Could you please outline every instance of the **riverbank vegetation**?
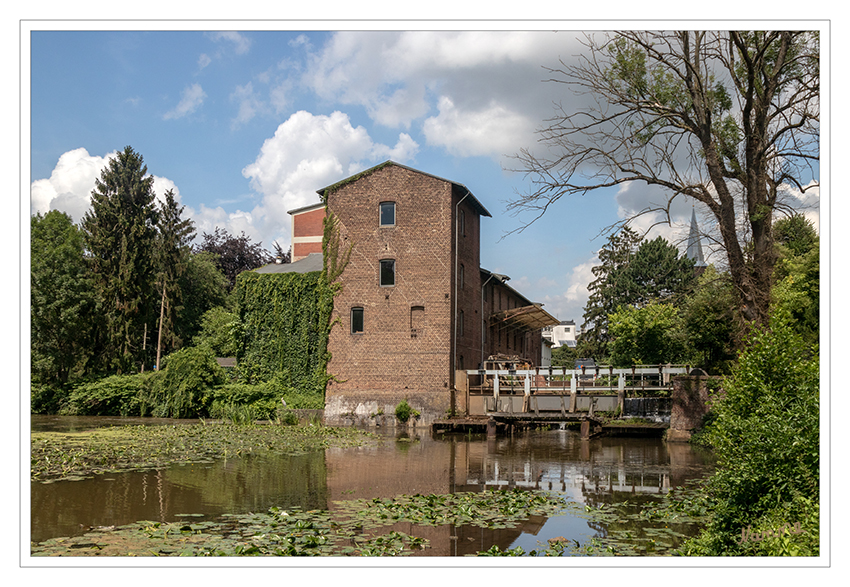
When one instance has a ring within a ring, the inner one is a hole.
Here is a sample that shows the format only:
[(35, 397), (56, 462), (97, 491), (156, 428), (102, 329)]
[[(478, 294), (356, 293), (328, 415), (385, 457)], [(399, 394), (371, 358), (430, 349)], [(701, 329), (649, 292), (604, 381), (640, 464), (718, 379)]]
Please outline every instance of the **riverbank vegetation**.
[[(210, 234), (202, 234), (201, 244), (193, 247), (194, 227), (169, 191), (159, 204), (142, 156), (129, 147), (111, 159), (97, 183), (91, 209), (78, 225), (58, 210), (31, 217), (31, 265), (32, 351), (31, 413), (45, 414), (269, 419), (277, 416), (280, 407), (322, 409), (326, 381), (327, 341), (334, 288), (324, 273), (266, 275), (262, 281), (249, 271), (272, 261), (273, 256), (243, 234), (235, 237), (217, 228)], [(216, 363), (219, 357), (238, 357), (237, 366), (224, 369)], [(278, 258), (287, 263), (290, 257), (276, 245)]]
[[(706, 527), (676, 550), (678, 554), (697, 556), (817, 556), (819, 552), (819, 417), (819, 238), (812, 224), (799, 214), (775, 221), (775, 265), (770, 320), (761, 325), (744, 321), (735, 308), (729, 277), (711, 265), (684, 289), (669, 285), (652, 299), (636, 299), (635, 282), (653, 282), (649, 275), (665, 265), (632, 262), (641, 257), (644, 241), (629, 231), (611, 238), (601, 254), (585, 317), (597, 320), (597, 326), (580, 338), (576, 349), (553, 353), (553, 360), (567, 365), (578, 356), (593, 356), (614, 364), (676, 362), (690, 364), (720, 378), (711, 381), (712, 408), (694, 440), (716, 452), (718, 468), (696, 495), (649, 510), (662, 517), (674, 512), (688, 512), (704, 517)], [(666, 266), (675, 267), (671, 255)]]
[[(713, 419), (706, 429), (706, 438), (718, 457), (718, 469), (704, 485), (711, 512), (710, 521), (700, 537), (688, 542), (682, 549), (683, 554), (706, 556), (732, 555), (797, 556), (816, 556), (819, 551), (819, 442), (819, 362), (817, 349), (805, 344), (787, 313), (778, 312), (767, 326), (754, 330), (732, 376), (726, 379), (721, 396), (713, 409)], [(771, 536), (764, 540), (750, 540), (747, 535), (771, 530)], [(787, 527), (798, 525), (802, 532), (792, 532)]]
[(278, 422), (265, 424), (254, 423), (237, 425), (227, 422), (202, 422), (197, 424), (120, 426), (73, 433), (35, 432), (31, 433), (31, 480), (39, 482), (49, 482), (78, 479), (110, 472), (157, 469), (178, 464), (198, 463), (265, 452), (295, 454), (332, 447), (358, 446), (369, 441), (370, 435), (357, 429), (328, 427), (308, 422), (303, 425), (282, 425)]

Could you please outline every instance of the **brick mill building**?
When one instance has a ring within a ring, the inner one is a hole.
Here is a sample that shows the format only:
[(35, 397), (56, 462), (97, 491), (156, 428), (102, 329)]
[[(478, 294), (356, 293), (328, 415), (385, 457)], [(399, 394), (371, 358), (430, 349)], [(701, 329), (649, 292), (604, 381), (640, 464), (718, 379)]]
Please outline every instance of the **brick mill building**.
[(321, 256), (322, 220), (328, 210), (337, 217), (342, 250), (352, 245), (349, 263), (339, 279), (343, 287), (333, 303), (335, 324), (330, 333), (328, 370), (334, 377), (326, 391), (325, 418), (329, 423), (342, 423), (353, 418), (363, 421), (382, 413), (390, 415), (401, 400), (406, 399), (426, 422), (446, 416), (452, 409), (455, 369), (476, 369), (492, 355), (516, 356), (533, 365), (540, 364), (543, 343), (540, 329), (559, 321), (506, 284), (509, 278), (480, 268), (480, 221), (491, 215), (466, 186), (389, 161), (318, 191), (325, 202), (292, 211), (292, 265), (263, 268), (267, 272), (313, 270)]

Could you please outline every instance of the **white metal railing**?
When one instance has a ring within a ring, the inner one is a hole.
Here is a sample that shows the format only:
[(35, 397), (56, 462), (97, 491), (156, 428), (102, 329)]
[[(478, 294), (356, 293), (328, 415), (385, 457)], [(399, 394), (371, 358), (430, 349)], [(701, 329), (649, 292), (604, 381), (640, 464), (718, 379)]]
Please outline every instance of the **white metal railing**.
[(594, 367), (585, 367), (577, 369), (569, 369), (562, 367), (537, 367), (530, 369), (479, 369), (465, 370), (468, 375), (492, 375), (515, 375), (519, 376), (528, 375), (561, 376), (566, 375), (575, 376), (592, 375), (596, 376), (611, 375), (636, 375), (665, 374), (669, 375), (680, 374), (687, 374), (690, 366), (684, 365), (638, 365), (627, 368), (616, 368), (609, 366), (598, 365)]
[[(637, 365), (629, 368), (616, 368), (609, 366), (584, 367), (577, 369), (570, 369), (562, 367), (539, 367), (531, 369), (484, 369), (466, 370), (467, 376), (476, 376), (480, 378), (478, 385), (469, 385), (468, 390), (477, 389), (482, 392), (492, 386), (493, 396), (498, 397), (500, 389), (504, 384), (513, 388), (521, 385), (525, 395), (530, 395), (533, 390), (553, 390), (562, 389), (565, 393), (568, 386), (572, 395), (580, 388), (601, 391), (623, 391), (627, 389), (664, 389), (670, 386), (670, 376), (686, 374), (690, 371), (689, 366), (679, 365)], [(618, 379), (616, 385), (595, 385), (596, 379), (605, 376)], [(654, 385), (646, 385), (647, 380), (658, 382)], [(635, 385), (637, 376), (641, 384)], [(631, 385), (627, 385), (627, 379), (631, 379)], [(588, 379), (593, 383), (587, 386)]]

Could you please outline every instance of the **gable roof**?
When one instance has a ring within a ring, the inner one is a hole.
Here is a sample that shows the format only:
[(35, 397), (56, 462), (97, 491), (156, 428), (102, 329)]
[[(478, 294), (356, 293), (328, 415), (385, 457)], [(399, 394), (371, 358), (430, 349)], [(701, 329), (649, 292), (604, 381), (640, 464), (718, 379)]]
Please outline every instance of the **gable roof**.
[(481, 216), (492, 217), (489, 212), (472, 193), (466, 186), (458, 182), (444, 178), (431, 174), (388, 160), (378, 165), (360, 172), (316, 191), (325, 201), (326, 194), (339, 188), (348, 183), (355, 181), (361, 177), (368, 175), (384, 167), (391, 165), (416, 173), (424, 175), (451, 184), (462, 191), (471, 201), (473, 205)]

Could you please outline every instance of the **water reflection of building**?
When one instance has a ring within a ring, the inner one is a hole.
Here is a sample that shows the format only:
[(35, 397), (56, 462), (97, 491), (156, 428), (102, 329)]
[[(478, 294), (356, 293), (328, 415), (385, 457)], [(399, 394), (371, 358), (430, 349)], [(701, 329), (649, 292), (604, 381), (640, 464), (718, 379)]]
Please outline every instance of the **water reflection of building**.
[(558, 438), (561, 445), (559, 451), (550, 444), (536, 444), (534, 438), (494, 439), (470, 449), (470, 457), (466, 467), (466, 490), (480, 490), (500, 488), (522, 488), (560, 491), (581, 503), (594, 503), (602, 500), (609, 501), (620, 494), (639, 495), (663, 494), (678, 485), (682, 485), (702, 464), (690, 447), (672, 446), (654, 439), (602, 439), (583, 441), (574, 433), (564, 432), (550, 438)]
[[(353, 449), (328, 449), (326, 453), (328, 508), (333, 511), (336, 502), (362, 498), (377, 498), (386, 499), (404, 495), (444, 494), (479, 490), (466, 485), (466, 470), (470, 462), (475, 462), (479, 459), (469, 453), (478, 453), (482, 442), (433, 441), (428, 438), (419, 438), (415, 436), (395, 441), (390, 440), (379, 445)], [(408, 523), (395, 524), (391, 529), (427, 539), (431, 544), (427, 556), (462, 556), (489, 549), (494, 544), (505, 550), (523, 533), (535, 535), (546, 521), (545, 517), (535, 516), (515, 528), (487, 529), (470, 526), (414, 526)]]
[[(564, 493), (574, 501), (590, 505), (628, 499), (634, 503), (663, 493), (693, 477), (701, 477), (706, 469), (702, 459), (689, 445), (669, 445), (658, 439), (634, 438), (605, 438), (582, 441), (575, 432), (561, 431), (492, 439), (488, 441), (472, 440), (462, 436), (435, 440), (425, 436), (394, 442), (391, 438), (380, 445), (359, 449), (339, 449), (326, 451), (327, 489), (330, 509), (334, 509), (333, 502), (361, 498), (389, 498), (401, 495), (441, 494), (515, 488), (550, 490)], [(528, 520), (520, 527), (500, 530), (450, 526), (432, 527), (399, 524), (391, 529), (429, 539), (431, 545), (428, 555), (449, 556), (472, 554), (496, 544), (503, 550), (510, 547), (523, 533), (536, 537), (548, 519), (541, 517)]]

